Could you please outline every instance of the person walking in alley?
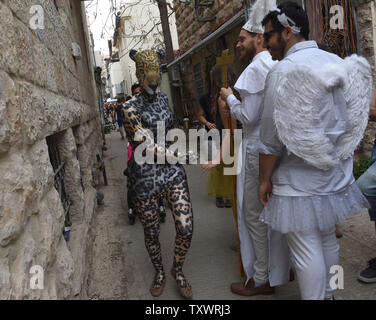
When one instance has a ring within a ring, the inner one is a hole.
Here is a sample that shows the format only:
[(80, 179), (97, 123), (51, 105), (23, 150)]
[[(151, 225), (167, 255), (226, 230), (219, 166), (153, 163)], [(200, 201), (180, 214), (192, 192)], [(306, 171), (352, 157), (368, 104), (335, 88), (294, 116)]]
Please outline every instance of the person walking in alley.
[(115, 109), (116, 120), (118, 124), (119, 128), (120, 136), (121, 134), (121, 139), (123, 140), (125, 139), (124, 128), (123, 121), (124, 123), (124, 104), (125, 100), (124, 98), (121, 98), (117, 99), (117, 105)]
[[(140, 52), (131, 49), (130, 56), (136, 63), (136, 74), (142, 89), (136, 100), (130, 101), (125, 105), (125, 128), (133, 149), (133, 155), (129, 164), (129, 185), (132, 198), (144, 229), (145, 245), (155, 270), (155, 275), (150, 290), (151, 295), (157, 297), (162, 294), (166, 281), (166, 277), (162, 261), (161, 249), (159, 239), (160, 223), (158, 211), (158, 201), (161, 195), (165, 196), (171, 205), (176, 231), (174, 256), (171, 274), (175, 279), (179, 292), (183, 297), (188, 299), (192, 298), (192, 288), (183, 272), (183, 267), (187, 253), (190, 247), (193, 233), (193, 215), (187, 179), (184, 168), (178, 161), (189, 158), (189, 154), (181, 154), (175, 153), (168, 149), (169, 142), (164, 145), (157, 140), (158, 122), (164, 122), (166, 135), (173, 128), (174, 122), (173, 115), (169, 107), (167, 95), (159, 91), (161, 80), (161, 61), (164, 56), (164, 52), (148, 50)], [(154, 162), (152, 164), (143, 162), (137, 157), (139, 145), (142, 150), (139, 154), (148, 153), (152, 155), (152, 160), (156, 158), (162, 158), (168, 161), (161, 164)], [(136, 139), (140, 134), (144, 140)], [(175, 162), (177, 164), (170, 164), (170, 160)]]

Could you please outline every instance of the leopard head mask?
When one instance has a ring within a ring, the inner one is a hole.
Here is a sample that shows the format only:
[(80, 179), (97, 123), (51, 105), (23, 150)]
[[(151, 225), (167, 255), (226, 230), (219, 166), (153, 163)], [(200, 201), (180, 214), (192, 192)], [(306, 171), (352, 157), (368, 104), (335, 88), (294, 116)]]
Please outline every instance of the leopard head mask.
[(165, 55), (162, 50), (155, 51), (151, 50), (147, 50), (139, 52), (132, 49), (129, 54), (131, 59), (136, 62), (136, 75), (140, 84), (140, 85), (145, 92), (150, 95), (155, 95), (159, 91), (159, 87), (161, 83), (161, 74), (162, 76), (161, 67), (161, 61)]

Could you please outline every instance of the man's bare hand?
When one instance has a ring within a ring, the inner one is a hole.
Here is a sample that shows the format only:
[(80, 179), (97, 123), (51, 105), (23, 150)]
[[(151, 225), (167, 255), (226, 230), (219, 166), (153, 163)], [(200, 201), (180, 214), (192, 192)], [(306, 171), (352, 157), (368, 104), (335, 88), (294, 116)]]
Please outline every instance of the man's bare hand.
[(208, 162), (208, 163), (201, 166), (201, 168), (203, 171), (207, 171), (218, 166), (219, 164), (219, 163), (211, 161)]
[(208, 122), (207, 121), (206, 126), (210, 129), (216, 129), (216, 125), (214, 123)]
[(220, 98), (221, 96), (222, 100), (227, 101), (228, 95), (229, 97), (232, 93), (233, 95), (233, 92), (231, 88), (221, 88), (220, 94)]
[(264, 206), (267, 204), (269, 196), (271, 195), (272, 191), (272, 183), (269, 181), (265, 182), (261, 182), (259, 186), (259, 200), (262, 204)]

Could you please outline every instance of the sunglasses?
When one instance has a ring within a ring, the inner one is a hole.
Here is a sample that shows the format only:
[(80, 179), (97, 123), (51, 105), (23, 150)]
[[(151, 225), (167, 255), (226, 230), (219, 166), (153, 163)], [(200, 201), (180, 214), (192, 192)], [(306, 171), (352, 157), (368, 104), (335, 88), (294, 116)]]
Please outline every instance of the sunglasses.
[(274, 29), (267, 32), (264, 32), (263, 35), (265, 41), (268, 42), (270, 39), (273, 33), (278, 32), (279, 32), (282, 30), (278, 30)]

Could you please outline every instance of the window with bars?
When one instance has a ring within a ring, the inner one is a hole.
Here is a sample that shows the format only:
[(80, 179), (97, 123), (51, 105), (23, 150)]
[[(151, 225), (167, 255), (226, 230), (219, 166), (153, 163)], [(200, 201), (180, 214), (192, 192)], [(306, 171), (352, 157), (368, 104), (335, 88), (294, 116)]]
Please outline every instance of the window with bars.
[(57, 136), (50, 136), (46, 138), (47, 142), (50, 161), (54, 171), (54, 188), (58, 191), (63, 207), (65, 216), (65, 220), (63, 233), (66, 241), (69, 241), (69, 235), (71, 225), (72, 225), (69, 212), (71, 204), (72, 204), (66, 189), (65, 176), (65, 162), (61, 160), (60, 151), (59, 153), (58, 145), (59, 141)]
[(204, 89), (203, 80), (202, 76), (201, 63), (198, 63), (194, 65), (194, 80), (196, 92), (198, 98), (202, 96), (204, 93)]
[(207, 92), (210, 92), (211, 90), (210, 85), (211, 87), (210, 75), (210, 71), (215, 67), (216, 63), (216, 56), (212, 54), (213, 55), (209, 55), (211, 56), (206, 57), (206, 75), (205, 73), (206, 78), (207, 88)]

